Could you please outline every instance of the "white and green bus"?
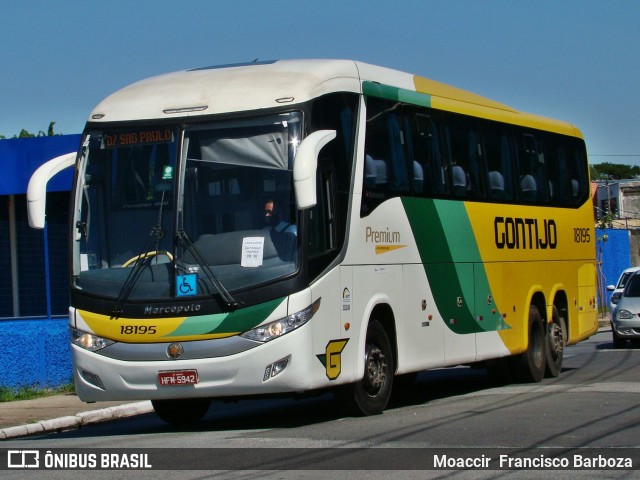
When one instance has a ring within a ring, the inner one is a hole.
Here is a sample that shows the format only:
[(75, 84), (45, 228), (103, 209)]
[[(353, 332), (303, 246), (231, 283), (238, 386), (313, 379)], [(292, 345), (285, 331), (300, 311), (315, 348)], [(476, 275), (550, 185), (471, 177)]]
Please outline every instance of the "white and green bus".
[(208, 67), (168, 74), (134, 83), (104, 99), (90, 114), (79, 151), (50, 161), (33, 175), (28, 194), (32, 226), (43, 226), (46, 180), (65, 166), (76, 165), (70, 224), (70, 325), (75, 387), (83, 402), (150, 399), (160, 418), (173, 423), (197, 421), (205, 414), (212, 399), (275, 394), (302, 394), (333, 389), (349, 411), (364, 415), (380, 413), (387, 405), (395, 380), (429, 368), (463, 365), (485, 366), (491, 373), (534, 382), (560, 373), (565, 345), (577, 343), (597, 331), (595, 239), (586, 150), (580, 131), (569, 124), (519, 112), (503, 104), (422, 77), (348, 60), (291, 60)]

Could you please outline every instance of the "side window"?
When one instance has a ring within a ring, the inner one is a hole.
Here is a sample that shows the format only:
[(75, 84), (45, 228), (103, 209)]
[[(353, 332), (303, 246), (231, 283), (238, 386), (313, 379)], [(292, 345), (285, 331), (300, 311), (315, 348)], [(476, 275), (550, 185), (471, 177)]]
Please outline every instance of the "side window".
[(569, 198), (569, 204), (572, 206), (579, 206), (588, 198), (590, 186), (588, 175), (588, 168), (586, 154), (586, 149), (583, 141), (576, 139), (569, 139), (567, 143), (566, 161), (563, 168), (564, 176), (563, 181), (566, 186), (566, 190)]
[(548, 181), (548, 195), (550, 203), (560, 205), (569, 203), (570, 194), (567, 190), (566, 175), (564, 166), (567, 162), (567, 146), (564, 142), (559, 142), (555, 136), (548, 135), (544, 138), (543, 145), (547, 167)]
[(589, 197), (588, 167), (586, 163), (586, 157), (584, 143), (580, 140), (572, 137), (545, 132), (519, 129), (516, 136), (518, 148), (516, 162), (517, 167), (516, 188), (518, 201), (526, 203), (551, 204), (566, 207), (577, 207)]
[(548, 176), (548, 191), (549, 201), (554, 204), (562, 206), (574, 206), (578, 205), (581, 188), (589, 182), (582, 179), (579, 173), (581, 169), (586, 170), (586, 166), (581, 165), (575, 161), (575, 152), (576, 143), (573, 138), (564, 136), (549, 134), (543, 136), (543, 146)]
[(368, 97), (367, 102), (367, 119), (365, 145), (365, 155), (362, 214), (366, 215), (384, 200), (401, 195), (407, 195), (410, 191), (410, 173), (409, 164), (406, 153), (406, 137), (402, 106), (399, 102), (394, 102), (373, 97)]
[(483, 169), (480, 163), (479, 140), (475, 119), (453, 114), (445, 117), (444, 138), (445, 143), (444, 150), (448, 165), (448, 178), (453, 196), (460, 198), (483, 198), (485, 190), (485, 181), (482, 174)]
[(446, 186), (440, 145), (439, 124), (435, 112), (417, 108), (407, 110), (405, 118), (410, 167), (413, 193), (417, 196), (440, 196), (446, 193)]
[(508, 124), (368, 96), (364, 164), (363, 194), (361, 215), (365, 216), (386, 199), (402, 195), (512, 203), (568, 206), (578, 206), (589, 197), (588, 171), (584, 143), (573, 137), (515, 126)]
[(520, 131), (518, 146), (518, 182), (519, 200), (526, 203), (543, 203), (549, 200), (549, 189), (546, 171), (545, 156), (540, 139), (540, 134), (532, 132), (528, 132)]
[(368, 188), (390, 192), (407, 192), (409, 188), (409, 175), (404, 151), (405, 137), (402, 127), (401, 104), (370, 97), (367, 101), (367, 130), (365, 142), (365, 182)]
[(509, 128), (505, 125), (486, 123), (482, 125), (481, 134), (481, 149), (487, 171), (488, 193), (488, 198), (492, 201), (512, 201), (514, 198), (514, 184), (512, 163), (512, 153)]

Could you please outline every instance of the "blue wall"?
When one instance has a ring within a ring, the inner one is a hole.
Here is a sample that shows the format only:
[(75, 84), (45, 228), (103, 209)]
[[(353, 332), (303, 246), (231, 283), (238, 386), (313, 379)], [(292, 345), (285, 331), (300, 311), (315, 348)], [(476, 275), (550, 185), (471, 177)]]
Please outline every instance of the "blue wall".
[[(17, 238), (17, 255), (20, 302), (20, 315), (29, 315), (29, 318), (0, 318), (0, 387), (56, 387), (71, 383), (72, 372), (67, 315), (48, 319), (44, 262), (44, 243), (43, 232), (31, 229), (27, 226), (26, 191), (30, 177), (39, 166), (50, 159), (63, 154), (77, 151), (82, 135), (60, 135), (58, 136), (0, 140), (0, 247), (0, 317), (11, 317), (15, 315), (12, 304), (11, 252), (9, 246), (9, 195), (14, 195)], [(69, 190), (72, 182), (73, 169), (68, 169), (55, 176), (48, 184), (47, 215), (48, 229), (52, 307), (53, 315), (67, 313), (69, 304), (67, 259)]]
[[(78, 150), (81, 138), (80, 134), (72, 135), (59, 135), (48, 137), (21, 138), (0, 140), (0, 165), (2, 169), (2, 175), (0, 175), (0, 195), (19, 194), (26, 193), (29, 179), (35, 170), (45, 162), (60, 155)], [(47, 186), (47, 191), (69, 191), (72, 181), (73, 169), (67, 169), (52, 179)]]
[(57, 387), (71, 383), (72, 377), (71, 351), (69, 341), (68, 317), (50, 319), (40, 318), (0, 320), (0, 339), (2, 339), (2, 352), (0, 356), (0, 387)]
[[(622, 271), (631, 266), (630, 237), (630, 232), (627, 230), (609, 229), (596, 229), (597, 247), (597, 252), (598, 260), (601, 261), (601, 281), (603, 286), (611, 285), (616, 283)], [(599, 299), (601, 305), (604, 303), (609, 304), (611, 293), (604, 289), (605, 302)]]

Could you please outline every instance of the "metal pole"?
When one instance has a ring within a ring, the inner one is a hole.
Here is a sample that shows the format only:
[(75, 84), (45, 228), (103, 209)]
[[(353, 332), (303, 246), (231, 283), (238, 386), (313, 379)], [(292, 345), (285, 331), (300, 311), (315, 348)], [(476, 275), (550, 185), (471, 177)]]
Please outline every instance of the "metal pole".
[(8, 197), (9, 221), (9, 234), (10, 256), (12, 287), (13, 313), (14, 318), (20, 316), (19, 274), (18, 265), (17, 240), (17, 233), (15, 207), (15, 197), (13, 194)]
[(52, 315), (51, 301), (50, 282), (49, 262), (48, 239), (48, 225), (45, 218), (44, 231), (44, 250), (45, 272), (45, 288), (46, 294), (47, 316), (48, 319), (51, 319)]

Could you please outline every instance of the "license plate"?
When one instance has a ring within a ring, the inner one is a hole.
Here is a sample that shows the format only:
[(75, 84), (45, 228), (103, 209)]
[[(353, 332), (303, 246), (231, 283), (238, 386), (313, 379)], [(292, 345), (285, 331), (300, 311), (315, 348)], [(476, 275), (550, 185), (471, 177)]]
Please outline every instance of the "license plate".
[(161, 386), (171, 386), (190, 385), (198, 383), (198, 377), (197, 370), (192, 370), (162, 371), (158, 372), (158, 381)]

